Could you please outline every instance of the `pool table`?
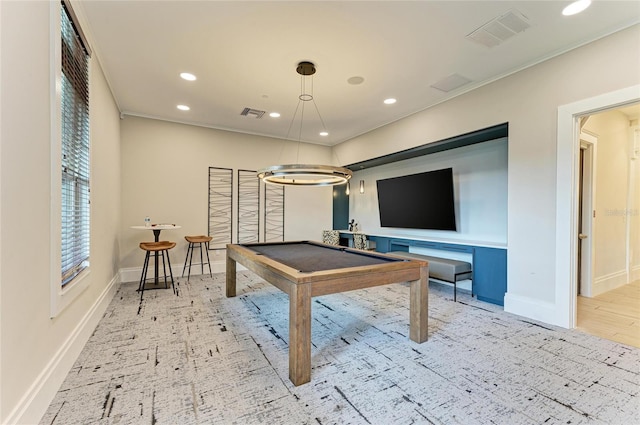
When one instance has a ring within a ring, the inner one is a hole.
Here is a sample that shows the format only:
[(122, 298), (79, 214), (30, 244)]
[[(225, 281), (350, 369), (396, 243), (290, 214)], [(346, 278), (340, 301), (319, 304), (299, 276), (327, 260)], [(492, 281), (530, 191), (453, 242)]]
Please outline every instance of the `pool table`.
[(241, 264), (289, 295), (289, 376), (294, 385), (300, 385), (311, 381), (311, 301), (312, 297), (400, 282), (410, 282), (410, 339), (418, 343), (426, 342), (428, 335), (428, 262), (395, 257), (389, 255), (308, 241), (241, 244), (228, 244), (226, 266), (226, 297), (236, 296), (236, 262)]

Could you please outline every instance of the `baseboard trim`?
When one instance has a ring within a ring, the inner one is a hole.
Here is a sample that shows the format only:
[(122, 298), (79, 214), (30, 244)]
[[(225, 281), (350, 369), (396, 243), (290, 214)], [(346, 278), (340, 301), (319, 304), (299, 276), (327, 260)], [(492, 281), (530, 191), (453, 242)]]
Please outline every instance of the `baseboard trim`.
[[(143, 268), (141, 267), (122, 268), (119, 272), (121, 278), (121, 282), (139, 282)], [(226, 272), (226, 261), (211, 261), (211, 273), (222, 273)], [(179, 264), (172, 264), (171, 270), (175, 279), (181, 276), (184, 265), (183, 263)], [(197, 266), (193, 263), (191, 271), (191, 276), (202, 275), (199, 263)], [(204, 274), (208, 274), (209, 270), (205, 263)], [(162, 270), (160, 264), (160, 275), (162, 275)]]
[(608, 274), (608, 275), (597, 277), (594, 281), (592, 286), (591, 297), (594, 297), (604, 293), (622, 286), (628, 283), (627, 278), (627, 274), (626, 270), (622, 270), (617, 272)]
[(84, 346), (96, 327), (114, 296), (121, 282), (119, 274), (110, 281), (95, 302), (73, 330), (69, 336), (35, 380), (13, 410), (9, 414), (5, 419), (5, 423), (9, 424), (38, 423), (46, 411), (62, 383), (81, 352)]
[(633, 266), (631, 269), (631, 273), (630, 271), (631, 276), (630, 280), (631, 282), (635, 282), (636, 280), (640, 280), (640, 265), (636, 266)]
[(560, 323), (556, 313), (557, 308), (556, 304), (542, 301), (510, 293), (506, 293), (504, 299), (504, 311), (529, 318), (545, 323), (565, 327)]

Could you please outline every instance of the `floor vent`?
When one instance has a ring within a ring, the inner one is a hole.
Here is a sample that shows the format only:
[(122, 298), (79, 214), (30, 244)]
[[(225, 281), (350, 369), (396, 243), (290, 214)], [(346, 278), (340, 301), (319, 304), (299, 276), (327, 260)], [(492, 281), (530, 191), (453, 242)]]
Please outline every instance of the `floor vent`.
[(526, 30), (530, 26), (527, 17), (513, 8), (506, 13), (490, 21), (466, 36), (467, 40), (468, 39), (489, 47), (494, 47), (500, 44), (515, 35)]
[(245, 107), (241, 113), (240, 114), (240, 115), (245, 116), (252, 116), (258, 119), (262, 118), (262, 117), (265, 113), (265, 111), (249, 108)]

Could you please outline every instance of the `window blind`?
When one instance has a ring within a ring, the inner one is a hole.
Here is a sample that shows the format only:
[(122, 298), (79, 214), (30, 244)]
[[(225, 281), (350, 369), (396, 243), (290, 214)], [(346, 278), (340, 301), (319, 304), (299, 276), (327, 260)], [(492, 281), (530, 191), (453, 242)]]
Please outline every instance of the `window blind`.
[(61, 282), (63, 286), (71, 281), (89, 265), (90, 237), (90, 153), (89, 108), (88, 52), (84, 47), (71, 13), (63, 2), (61, 21), (61, 35), (62, 39), (61, 112), (62, 145), (61, 176), (62, 180), (61, 191)]

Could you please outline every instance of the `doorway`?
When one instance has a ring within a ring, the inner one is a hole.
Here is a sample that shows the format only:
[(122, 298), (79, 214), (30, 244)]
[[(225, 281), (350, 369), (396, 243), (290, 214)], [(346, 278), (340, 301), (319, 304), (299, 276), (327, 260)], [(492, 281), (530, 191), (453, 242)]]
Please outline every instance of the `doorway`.
[(578, 221), (577, 217), (578, 205), (578, 177), (580, 149), (579, 139), (580, 131), (579, 121), (581, 117), (607, 110), (629, 105), (640, 101), (640, 84), (558, 107), (556, 190), (556, 259), (555, 324), (568, 328), (576, 327), (577, 311), (577, 277)]
[[(577, 227), (578, 231), (576, 243), (577, 312), (576, 327), (582, 331), (604, 338), (634, 346), (640, 347), (640, 281), (634, 282), (634, 269), (640, 268), (640, 261), (634, 257), (634, 251), (640, 250), (640, 242), (633, 232), (633, 228), (639, 225), (640, 217), (636, 217), (635, 208), (638, 204), (635, 187), (637, 163), (634, 153), (633, 132), (628, 130), (637, 128), (640, 117), (640, 104), (598, 112), (580, 120), (581, 125), (577, 177)], [(596, 190), (600, 195), (596, 198)]]

